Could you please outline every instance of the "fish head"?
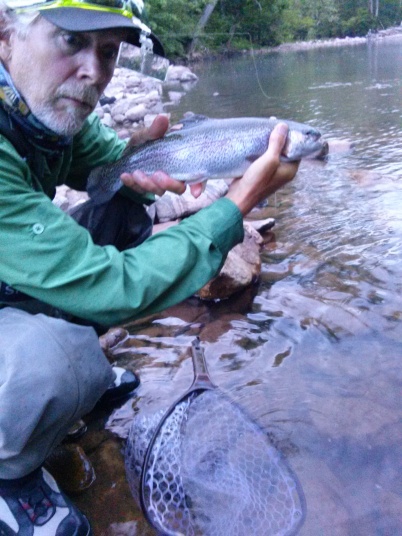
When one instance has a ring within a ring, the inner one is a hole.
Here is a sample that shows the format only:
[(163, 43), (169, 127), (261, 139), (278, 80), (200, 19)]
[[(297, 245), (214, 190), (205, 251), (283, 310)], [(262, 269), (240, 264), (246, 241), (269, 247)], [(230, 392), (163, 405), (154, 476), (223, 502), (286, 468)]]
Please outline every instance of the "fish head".
[(286, 143), (282, 153), (284, 160), (292, 161), (296, 161), (317, 152), (320, 152), (323, 146), (323, 142), (321, 140), (321, 133), (315, 128), (304, 125), (302, 129), (298, 126), (294, 127), (290, 125), (289, 131)]

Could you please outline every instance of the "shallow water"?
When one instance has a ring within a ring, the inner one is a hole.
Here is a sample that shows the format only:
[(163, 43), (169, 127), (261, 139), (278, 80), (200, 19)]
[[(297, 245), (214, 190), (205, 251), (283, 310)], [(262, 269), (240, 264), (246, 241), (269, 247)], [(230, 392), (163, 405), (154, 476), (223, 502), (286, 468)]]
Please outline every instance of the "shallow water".
[(310, 123), (321, 129), (325, 138), (351, 140), (355, 149), (332, 154), (327, 162), (303, 162), (296, 179), (253, 217), (275, 216), (276, 224), (271, 242), (265, 246), (260, 285), (224, 302), (207, 304), (193, 298), (163, 314), (130, 326), (131, 336), (119, 354), (126, 361), (134, 360), (143, 381), (134, 404), (141, 412), (154, 411), (167, 406), (192, 383), (192, 369), (188, 349), (195, 335), (200, 335), (213, 381), (251, 414), (262, 425), (300, 479), (306, 497), (307, 513), (301, 536), (388, 536), (402, 534), (402, 424), (402, 182), (401, 93), (402, 81), (402, 40), (350, 47), (274, 54), (256, 59), (247, 58), (198, 66), (199, 82), (171, 112), (176, 119), (186, 110), (213, 116), (273, 115)]

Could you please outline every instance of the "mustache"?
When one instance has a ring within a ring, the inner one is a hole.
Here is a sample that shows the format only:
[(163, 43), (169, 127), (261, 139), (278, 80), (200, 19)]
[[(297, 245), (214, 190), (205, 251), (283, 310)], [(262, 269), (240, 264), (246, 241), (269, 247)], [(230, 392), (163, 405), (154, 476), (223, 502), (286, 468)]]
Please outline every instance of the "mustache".
[(58, 88), (56, 92), (56, 98), (71, 98), (83, 102), (94, 109), (100, 97), (99, 91), (93, 86), (82, 86), (66, 84)]

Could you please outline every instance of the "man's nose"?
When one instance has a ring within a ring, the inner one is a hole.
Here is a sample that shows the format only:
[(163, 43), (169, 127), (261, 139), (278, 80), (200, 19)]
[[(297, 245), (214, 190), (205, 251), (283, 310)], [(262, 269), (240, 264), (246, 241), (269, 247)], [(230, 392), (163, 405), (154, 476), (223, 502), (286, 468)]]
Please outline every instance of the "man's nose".
[(78, 59), (79, 63), (77, 73), (79, 78), (95, 84), (102, 84), (107, 83), (113, 74), (113, 70), (102, 58), (100, 53), (94, 47), (81, 51)]

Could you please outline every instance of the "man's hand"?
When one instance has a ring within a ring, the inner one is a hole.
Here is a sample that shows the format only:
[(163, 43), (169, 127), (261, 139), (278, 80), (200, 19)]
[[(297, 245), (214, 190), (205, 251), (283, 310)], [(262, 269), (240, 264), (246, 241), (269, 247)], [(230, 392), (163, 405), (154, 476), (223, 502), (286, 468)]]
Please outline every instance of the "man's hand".
[(280, 122), (275, 128), (271, 134), (267, 151), (250, 166), (245, 173), (242, 178), (234, 180), (231, 184), (226, 197), (232, 200), (238, 207), (244, 216), (248, 214), (253, 207), (280, 188), (285, 184), (293, 179), (298, 169), (299, 162), (285, 163), (280, 162), (280, 155), (286, 140), (288, 129), (286, 124)]
[[(132, 173), (123, 173), (120, 178), (125, 185), (138, 193), (142, 194), (149, 192), (160, 196), (169, 191), (179, 194), (185, 193), (186, 185), (182, 182), (174, 179), (162, 171), (158, 171), (151, 175), (147, 175), (140, 170), (137, 170)], [(136, 146), (151, 140), (155, 140), (163, 136), (166, 132), (169, 126), (169, 122), (166, 116), (158, 115), (149, 128), (145, 128), (134, 133), (128, 143), (128, 146)]]

